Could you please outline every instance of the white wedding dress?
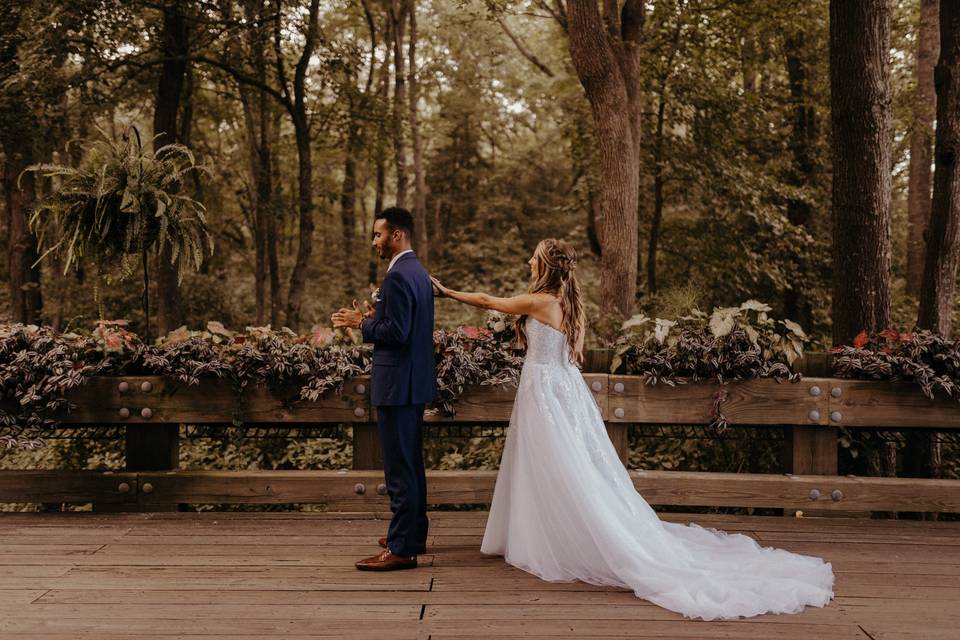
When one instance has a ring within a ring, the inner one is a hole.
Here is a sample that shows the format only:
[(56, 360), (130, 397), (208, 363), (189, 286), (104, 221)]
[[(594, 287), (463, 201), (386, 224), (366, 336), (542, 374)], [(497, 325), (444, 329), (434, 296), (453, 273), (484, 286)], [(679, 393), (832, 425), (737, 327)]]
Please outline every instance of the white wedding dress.
[(568, 361), (566, 334), (531, 317), (526, 321), (528, 348), (520, 379), (481, 549), (482, 554), (503, 556), (506, 562), (548, 581), (577, 581), (631, 589), (637, 596), (690, 618), (709, 620), (801, 611), (807, 605), (822, 607), (833, 598), (833, 566), (819, 558), (761, 546), (753, 538), (709, 528), (661, 521), (656, 513), (638, 493), (606, 433), (600, 411), (579, 369)]

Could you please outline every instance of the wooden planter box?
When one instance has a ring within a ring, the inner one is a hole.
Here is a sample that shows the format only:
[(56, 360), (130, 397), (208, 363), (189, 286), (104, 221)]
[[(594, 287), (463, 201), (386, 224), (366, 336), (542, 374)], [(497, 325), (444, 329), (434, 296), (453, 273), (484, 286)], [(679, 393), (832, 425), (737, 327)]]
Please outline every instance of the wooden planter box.
[[(177, 503), (259, 503), (322, 502), (337, 508), (386, 509), (374, 407), (369, 402), (369, 378), (360, 377), (347, 381), (341, 395), (329, 393), (316, 402), (298, 400), (298, 389), (276, 393), (263, 385), (250, 387), (238, 399), (228, 383), (212, 378), (192, 387), (157, 376), (96, 377), (69, 395), (77, 408), (59, 417), (66, 426), (126, 424), (126, 472), (0, 471), (0, 501), (33, 502), (94, 502), (100, 510), (173, 510)], [(795, 383), (756, 379), (720, 385), (712, 381), (670, 386), (644, 386), (638, 377), (587, 372), (583, 377), (593, 393), (615, 447), (625, 457), (629, 424), (705, 424), (711, 421), (715, 393), (722, 388), (728, 394), (721, 408), (731, 425), (775, 426), (787, 429), (785, 462), (791, 473), (784, 476), (716, 473), (632, 472), (636, 485), (653, 504), (796, 507), (807, 504), (821, 510), (877, 509), (960, 510), (960, 482), (893, 478), (837, 478), (837, 427), (899, 429), (960, 429), (960, 404), (947, 397), (928, 399), (912, 384), (811, 377)], [(348, 423), (354, 430), (354, 469), (350, 471), (256, 472), (178, 471), (179, 424), (230, 424), (238, 409), (244, 424), (289, 425)], [(514, 388), (480, 386), (469, 388), (456, 404), (457, 416), (428, 415), (430, 423), (508, 423), (515, 395)], [(488, 503), (496, 476), (494, 471), (430, 472), (432, 503)]]

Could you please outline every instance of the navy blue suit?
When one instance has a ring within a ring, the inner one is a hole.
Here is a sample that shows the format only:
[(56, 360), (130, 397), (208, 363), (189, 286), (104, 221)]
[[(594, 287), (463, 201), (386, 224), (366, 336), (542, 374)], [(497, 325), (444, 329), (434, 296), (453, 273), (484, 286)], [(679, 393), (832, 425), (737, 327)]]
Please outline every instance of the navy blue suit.
[(412, 556), (426, 543), (428, 524), (426, 513), (426, 481), (423, 457), (423, 412), (425, 405), (436, 397), (436, 376), (433, 338), (434, 304), (432, 284), (428, 274), (411, 251), (399, 257), (385, 276), (373, 318), (363, 320), (361, 326), (364, 341), (374, 344), (371, 378), (371, 403), (377, 407), (379, 433), (383, 452), (385, 480), (393, 516), (387, 534), (387, 545), (394, 554)]

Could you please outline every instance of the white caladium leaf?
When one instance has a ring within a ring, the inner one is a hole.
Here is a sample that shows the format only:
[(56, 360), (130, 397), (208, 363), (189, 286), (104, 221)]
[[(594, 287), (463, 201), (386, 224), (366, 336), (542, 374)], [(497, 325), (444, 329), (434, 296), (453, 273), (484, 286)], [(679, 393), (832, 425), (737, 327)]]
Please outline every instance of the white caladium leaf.
[(712, 334), (717, 337), (721, 337), (730, 333), (735, 325), (735, 319), (728, 309), (718, 309), (711, 317), (709, 323), (709, 327)]
[(784, 319), (783, 322), (786, 327), (795, 334), (803, 338), (807, 337), (801, 326), (797, 323), (793, 321), (788, 319)]
[(657, 341), (662, 344), (670, 330), (670, 328), (678, 324), (674, 321), (665, 319), (657, 318), (656, 321), (656, 325), (654, 334)]

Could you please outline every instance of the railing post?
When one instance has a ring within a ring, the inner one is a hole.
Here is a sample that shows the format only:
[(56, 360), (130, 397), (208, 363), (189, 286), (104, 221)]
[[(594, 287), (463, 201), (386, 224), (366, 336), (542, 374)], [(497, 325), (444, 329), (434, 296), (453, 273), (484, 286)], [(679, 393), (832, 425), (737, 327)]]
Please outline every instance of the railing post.
[[(826, 415), (829, 411), (829, 400), (832, 396), (832, 390), (820, 389), (817, 397), (826, 399), (826, 404), (816, 407), (814, 420), (821, 423), (814, 424), (786, 426), (783, 459), (785, 469), (795, 474), (836, 476), (838, 472), (838, 438), (836, 428), (827, 422)], [(828, 352), (808, 352), (795, 364), (803, 376), (812, 377), (830, 376), (832, 368), (832, 355)]]
[(837, 433), (835, 428), (830, 426), (810, 425), (796, 426), (787, 426), (785, 436), (784, 467), (794, 474), (817, 475), (837, 475), (838, 471)]
[(628, 444), (628, 423), (620, 423), (606, 422), (605, 424), (608, 435), (622, 463), (626, 466), (628, 462), (629, 447)]
[[(179, 424), (128, 424), (126, 428), (126, 471), (160, 471), (175, 470), (179, 468)], [(177, 511), (180, 507), (177, 503), (163, 504), (151, 504), (147, 510), (143, 501), (139, 500), (140, 510), (159, 511)], [(147, 485), (139, 487), (141, 494), (150, 489)]]
[(377, 470), (383, 468), (383, 460), (379, 437), (377, 422), (356, 422), (352, 424), (353, 436), (353, 470)]

